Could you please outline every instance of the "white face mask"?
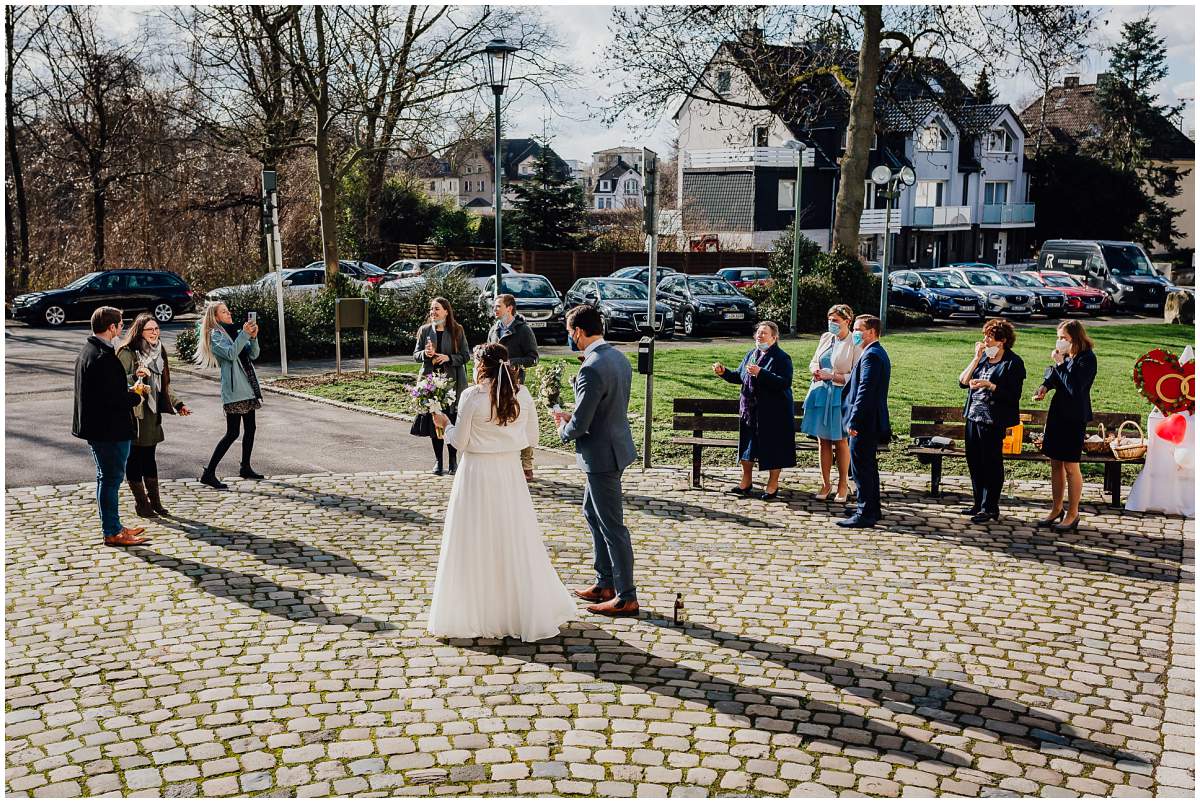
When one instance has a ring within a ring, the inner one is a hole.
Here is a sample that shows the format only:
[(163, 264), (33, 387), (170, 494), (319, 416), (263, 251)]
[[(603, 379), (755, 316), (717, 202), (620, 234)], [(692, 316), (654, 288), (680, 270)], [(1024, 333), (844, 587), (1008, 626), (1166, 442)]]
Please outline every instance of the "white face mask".
[(1071, 349), (1072, 344), (1070, 340), (1063, 338), (1059, 338), (1056, 342), (1056, 350), (1061, 354), (1069, 354)]
[(985, 347), (984, 352), (985, 356), (989, 359), (993, 359), (999, 354), (1000, 348), (996, 346)]

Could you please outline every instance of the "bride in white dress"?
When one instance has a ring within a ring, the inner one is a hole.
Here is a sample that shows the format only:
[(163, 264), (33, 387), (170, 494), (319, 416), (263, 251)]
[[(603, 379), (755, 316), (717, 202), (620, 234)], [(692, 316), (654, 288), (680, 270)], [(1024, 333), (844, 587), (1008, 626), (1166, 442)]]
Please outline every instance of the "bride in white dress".
[(517, 388), (506, 348), (498, 343), (478, 346), (473, 353), (475, 384), (467, 388), (458, 401), (457, 423), (451, 425), (446, 417), (435, 413), (434, 422), (445, 429), (445, 440), (459, 451), (460, 460), (449, 500), (429, 617), (428, 632), (443, 638), (496, 638), (511, 636), (529, 642), (556, 636), (562, 624), (577, 617), (572, 596), (560, 580), (548, 556), (520, 460), (521, 449), (538, 444), (539, 429), (535, 403), (527, 387)]

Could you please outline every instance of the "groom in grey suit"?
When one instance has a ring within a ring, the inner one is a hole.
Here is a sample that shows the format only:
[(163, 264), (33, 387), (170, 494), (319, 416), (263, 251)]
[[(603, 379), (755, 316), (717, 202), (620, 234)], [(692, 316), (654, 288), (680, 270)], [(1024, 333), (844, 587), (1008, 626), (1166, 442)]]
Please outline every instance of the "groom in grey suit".
[(625, 468), (634, 462), (637, 456), (628, 420), (628, 412), (632, 370), (629, 359), (603, 340), (603, 324), (599, 311), (585, 304), (569, 311), (565, 320), (572, 348), (583, 352), (583, 364), (575, 380), (575, 408), (573, 414), (556, 413), (555, 417), (563, 443), (575, 441), (578, 466), (586, 473), (583, 513), (593, 536), (596, 578), (593, 587), (574, 593), (590, 603), (587, 611), (608, 616), (637, 616), (639, 609), (633, 577), (633, 553), (630, 534), (623, 522), (621, 477)]

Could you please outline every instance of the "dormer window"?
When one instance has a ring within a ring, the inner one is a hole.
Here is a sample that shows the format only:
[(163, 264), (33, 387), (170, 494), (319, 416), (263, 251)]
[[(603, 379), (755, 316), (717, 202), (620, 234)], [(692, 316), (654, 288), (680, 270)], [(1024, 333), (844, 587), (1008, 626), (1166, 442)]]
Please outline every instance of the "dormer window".
[(992, 130), (988, 133), (987, 146), (988, 153), (1013, 153), (1015, 149), (1014, 139), (1011, 133), (1006, 128), (1002, 128)]
[(753, 132), (753, 143), (754, 147), (767, 147), (769, 139), (769, 126), (755, 126)]
[(717, 92), (723, 94), (728, 93), (731, 88), (731, 71), (727, 70), (723, 70), (717, 73), (717, 80), (716, 84)]
[(917, 136), (917, 150), (931, 152), (943, 152), (948, 151), (948, 136), (945, 130), (936, 123), (932, 123), (921, 130)]
[(611, 187), (609, 180), (601, 180), (599, 183), (599, 191), (604, 192), (611, 192), (610, 186)]

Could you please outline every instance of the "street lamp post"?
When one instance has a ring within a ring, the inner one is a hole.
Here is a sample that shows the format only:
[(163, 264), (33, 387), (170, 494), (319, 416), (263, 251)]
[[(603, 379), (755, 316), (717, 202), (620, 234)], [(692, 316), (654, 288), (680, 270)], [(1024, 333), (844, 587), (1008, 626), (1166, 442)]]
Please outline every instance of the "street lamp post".
[(796, 151), (796, 174), (794, 192), (794, 221), (790, 308), (790, 332), (793, 337), (798, 336), (798, 287), (800, 244), (801, 188), (802, 180), (802, 169), (805, 153), (805, 145), (797, 140), (788, 140), (784, 146)]
[(486, 46), (488, 82), (494, 92), (494, 180), (495, 198), (494, 202), (495, 230), (495, 282), (494, 297), (498, 298), (501, 293), (502, 271), (502, 222), (501, 218), (502, 194), (501, 109), (501, 98), (510, 80), (512, 65), (515, 59), (513, 55), (519, 48), (509, 44), (504, 39), (494, 39)]
[(890, 254), (890, 214), (893, 201), (899, 196), (901, 184), (911, 187), (915, 182), (915, 173), (911, 167), (906, 166), (894, 172), (885, 165), (879, 165), (871, 172), (871, 180), (875, 185), (886, 188), (883, 194), (885, 199), (885, 221), (883, 251), (881, 270), (881, 287), (880, 310), (881, 332), (886, 329), (888, 297), (888, 273)]

